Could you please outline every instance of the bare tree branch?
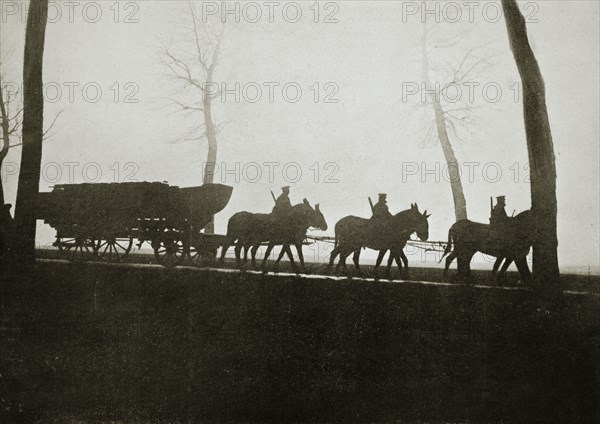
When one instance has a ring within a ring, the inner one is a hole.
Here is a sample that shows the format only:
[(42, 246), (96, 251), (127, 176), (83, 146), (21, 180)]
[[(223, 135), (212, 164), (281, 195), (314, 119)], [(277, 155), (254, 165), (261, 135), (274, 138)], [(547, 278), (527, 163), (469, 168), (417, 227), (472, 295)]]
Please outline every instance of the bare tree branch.
[(164, 56), (168, 59), (162, 62), (169, 67), (172, 72), (172, 75), (179, 79), (180, 79), (191, 85), (196, 87), (202, 91), (204, 91), (204, 87), (202, 85), (197, 79), (193, 78), (192, 73), (189, 66), (184, 62), (176, 57), (171, 53), (169, 49), (165, 49)]
[(173, 98), (166, 98), (171, 101), (171, 103), (178, 107), (180, 111), (198, 111), (203, 112), (204, 108), (202, 107), (185, 104)]
[(200, 64), (206, 73), (208, 73), (208, 67), (206, 59), (206, 50), (201, 47), (200, 38), (198, 32), (198, 22), (193, 4), (191, 1), (188, 1), (189, 10), (192, 20), (192, 24), (191, 26), (194, 34), (196, 51), (197, 55), (197, 59)]
[(17, 121), (19, 117), (23, 111), (23, 108), (20, 108), (13, 116), (12, 118), (9, 117), (8, 121), (11, 121), (17, 119)]
[(49, 133), (52, 129), (57, 121), (60, 115), (62, 114), (63, 110), (60, 110), (55, 116), (49, 127), (47, 129), (43, 134), (43, 140), (50, 138)]

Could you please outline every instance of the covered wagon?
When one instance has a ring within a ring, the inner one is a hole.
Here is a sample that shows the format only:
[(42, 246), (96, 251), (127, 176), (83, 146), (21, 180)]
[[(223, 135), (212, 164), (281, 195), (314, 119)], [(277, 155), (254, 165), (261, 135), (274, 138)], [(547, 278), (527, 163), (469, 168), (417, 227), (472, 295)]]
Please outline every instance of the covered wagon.
[(39, 193), (37, 216), (57, 231), (55, 244), (65, 257), (71, 260), (97, 259), (111, 261), (120, 261), (131, 252), (135, 239), (139, 248), (147, 241), (154, 251), (157, 262), (167, 266), (175, 266), (187, 257), (198, 264), (207, 256), (214, 254), (219, 243), (219, 236), (206, 234), (201, 231), (228, 203), (232, 193), (232, 187), (220, 184), (206, 184), (196, 187), (181, 188), (158, 182), (128, 182), (124, 183), (93, 183), (56, 185), (50, 193)]

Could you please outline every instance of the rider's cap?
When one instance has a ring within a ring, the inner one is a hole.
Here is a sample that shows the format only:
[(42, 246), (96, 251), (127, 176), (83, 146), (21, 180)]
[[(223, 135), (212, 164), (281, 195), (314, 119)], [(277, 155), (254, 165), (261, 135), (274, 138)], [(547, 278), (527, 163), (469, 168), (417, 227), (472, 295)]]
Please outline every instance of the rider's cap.
[(505, 201), (506, 196), (502, 195), (503, 196), (498, 196), (496, 197), (497, 201)]
[(385, 193), (379, 193), (379, 197), (387, 197), (387, 194)]
[(290, 186), (286, 186), (282, 187), (282, 190), (289, 190), (290, 188)]

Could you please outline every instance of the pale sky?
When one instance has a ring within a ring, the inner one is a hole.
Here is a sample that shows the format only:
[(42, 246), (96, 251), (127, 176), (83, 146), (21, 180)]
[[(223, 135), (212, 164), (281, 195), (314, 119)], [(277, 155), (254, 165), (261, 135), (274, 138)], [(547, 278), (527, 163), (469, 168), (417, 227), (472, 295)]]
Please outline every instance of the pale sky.
[[(386, 191), (392, 212), (408, 208), (413, 201), (430, 212), (430, 240), (445, 240), (454, 215), (450, 186), (442, 172), (444, 161), (439, 145), (422, 143), (431, 118), (428, 108), (420, 107), (420, 93), (403, 99), (403, 88), (421, 86), (421, 2), (380, 1), (308, 2), (277, 2), (269, 23), (269, 2), (239, 2), (239, 21), (227, 14), (221, 59), (214, 78), (232, 91), (224, 100), (216, 99), (213, 113), (218, 122), (228, 122), (219, 137), (218, 163), (233, 172), (217, 174), (216, 181), (235, 186), (230, 204), (216, 218), (217, 232), (224, 233), (228, 217), (240, 210), (266, 212), (273, 206), (270, 193), (290, 184), (293, 203), (306, 199), (320, 204), (333, 236), (333, 224), (345, 215), (370, 216), (367, 197)], [(59, 110), (63, 111), (44, 149), (45, 180), (40, 184), (43, 192), (56, 183), (96, 181), (95, 170), (101, 169), (100, 182), (123, 181), (132, 170), (137, 181), (164, 181), (181, 186), (200, 185), (206, 152), (205, 141), (175, 142), (202, 116), (177, 113), (164, 98), (189, 95), (176, 93), (177, 86), (163, 76), (167, 71), (156, 56), (162, 42), (182, 47), (181, 31), (188, 25), (187, 2), (175, 1), (83, 1), (73, 7), (70, 20), (69, 2), (53, 2), (46, 37), (43, 80), (47, 84), (45, 118), (48, 125)], [(595, 1), (532, 1), (520, 3), (530, 20), (527, 28), (545, 80), (557, 162), (559, 215), (559, 259), (562, 266), (600, 266), (599, 211), (599, 3)], [(430, 57), (437, 70), (431, 79), (443, 85), (449, 81), (442, 76), (471, 49), (493, 54), (488, 68), (468, 81), (478, 85), (473, 92), (479, 128), (453, 140), (459, 163), (464, 165), (463, 182), (470, 220), (485, 222), (489, 219), (489, 196), (506, 195), (509, 214), (527, 209), (530, 203), (522, 104), (517, 96), (519, 77), (508, 44), (503, 18), (494, 23), (496, 6), (483, 0), (473, 10), (455, 21), (449, 3), (465, 5), (461, 2), (439, 2), (439, 26), (433, 42), (442, 42), (459, 33), (466, 33), (454, 46), (433, 50)], [(15, 51), (2, 69), (4, 80), (20, 83), (24, 30), (23, 3), (1, 0), (2, 49)], [(11, 151), (3, 170), (8, 199), (13, 202), (16, 177), (8, 166), (18, 162), (20, 150)], [(39, 243), (51, 241), (53, 230), (40, 226)], [(252, 104), (256, 87), (262, 87), (262, 99)], [(303, 91), (297, 103), (289, 101), (298, 87)], [(212, 2), (205, 11), (216, 9), (219, 17), (221, 2)], [(272, 104), (269, 100), (268, 83), (275, 87)], [(256, 163), (262, 172), (262, 178), (256, 178)], [(252, 23), (258, 9), (263, 17)], [(293, 23), (298, 8), (303, 15)], [(288, 101), (281, 90), (287, 84)], [(462, 86), (463, 99), (470, 93)], [(240, 99), (235, 101), (236, 82)]]

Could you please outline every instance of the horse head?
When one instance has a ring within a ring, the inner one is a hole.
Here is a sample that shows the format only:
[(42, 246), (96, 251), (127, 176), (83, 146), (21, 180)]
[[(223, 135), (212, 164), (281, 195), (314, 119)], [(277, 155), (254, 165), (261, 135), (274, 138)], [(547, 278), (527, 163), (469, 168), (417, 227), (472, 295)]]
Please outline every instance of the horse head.
[(327, 230), (328, 226), (324, 217), (320, 209), (320, 205), (319, 204), (315, 204), (314, 213), (314, 221), (311, 225), (311, 227), (316, 228), (320, 230), (325, 231)]
[(310, 204), (307, 199), (303, 199), (303, 203), (299, 204), (293, 207), (300, 213), (303, 222), (308, 226), (319, 230), (326, 231), (328, 227), (324, 217), (320, 210), (319, 204), (316, 204), (314, 209)]
[(411, 213), (411, 230), (416, 232), (419, 239), (423, 241), (427, 241), (429, 236), (429, 231), (428, 218), (431, 214), (427, 214), (427, 209), (422, 213), (420, 212), (416, 203), (411, 204), (410, 215)]

